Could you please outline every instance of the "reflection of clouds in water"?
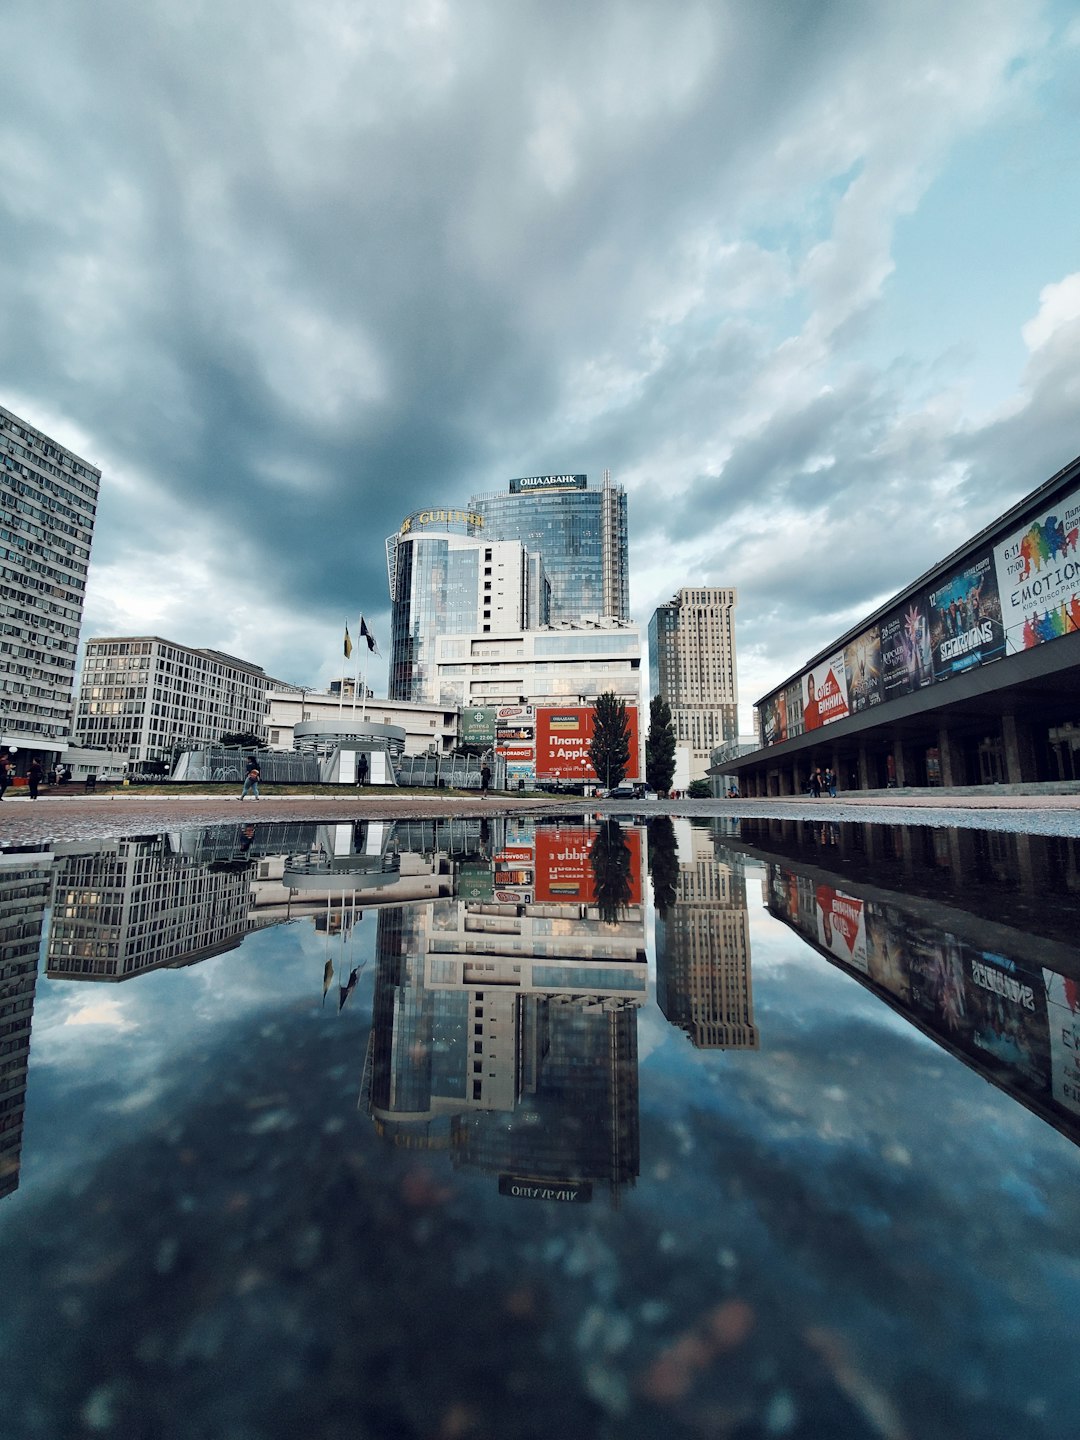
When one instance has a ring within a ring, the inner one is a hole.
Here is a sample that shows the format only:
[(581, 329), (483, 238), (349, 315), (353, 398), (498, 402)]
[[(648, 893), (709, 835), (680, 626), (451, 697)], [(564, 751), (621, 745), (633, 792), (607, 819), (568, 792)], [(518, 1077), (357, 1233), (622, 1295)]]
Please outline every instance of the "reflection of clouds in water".
[(120, 1031), (128, 1031), (136, 1028), (136, 1022), (124, 1012), (124, 1006), (115, 998), (102, 999), (95, 997), (69, 1012), (60, 1023), (64, 1026), (101, 1026)]

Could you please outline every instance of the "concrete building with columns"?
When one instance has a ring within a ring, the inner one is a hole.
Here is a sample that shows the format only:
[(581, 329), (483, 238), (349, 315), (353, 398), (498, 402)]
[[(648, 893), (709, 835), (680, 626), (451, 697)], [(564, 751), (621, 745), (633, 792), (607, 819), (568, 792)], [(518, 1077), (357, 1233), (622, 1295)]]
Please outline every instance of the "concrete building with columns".
[(737, 776), (743, 796), (803, 794), (813, 769), (833, 769), (840, 790), (1080, 781), (1080, 462), (1077, 458), (831, 644), (758, 701), (759, 745), (751, 753), (724, 761), (725, 772)]

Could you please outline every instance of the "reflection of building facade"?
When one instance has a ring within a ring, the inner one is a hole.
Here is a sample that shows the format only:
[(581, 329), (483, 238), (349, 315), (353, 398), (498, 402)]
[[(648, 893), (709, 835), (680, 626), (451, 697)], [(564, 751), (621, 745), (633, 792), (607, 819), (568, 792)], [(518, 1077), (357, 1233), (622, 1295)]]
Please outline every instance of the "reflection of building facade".
[(121, 981), (148, 970), (175, 963), (191, 963), (236, 946), (248, 927), (249, 877), (243, 857), (238, 855), (235, 869), (201, 864), (167, 850), (162, 836), (151, 839), (102, 842), (98, 849), (58, 855), (54, 876), (53, 909), (47, 956), (47, 974), (52, 978)]
[(43, 925), (47, 913), (52, 856), (40, 854), (0, 854), (0, 1199), (18, 1187), (32, 1016)]
[(551, 591), (550, 618), (552, 623), (598, 616), (629, 620), (627, 500), (624, 488), (612, 484), (607, 471), (601, 490), (588, 488), (586, 475), (556, 475), (525, 477), (510, 481), (508, 491), (473, 496), (469, 508), (482, 519), (485, 536), (490, 540), (517, 540), (532, 553), (541, 555)]
[(65, 749), (72, 730), (74, 675), (101, 472), (0, 406), (0, 460), (4, 482), (5, 512), (0, 530), (0, 610), (4, 617), (0, 654), (0, 744), (19, 747), (18, 768), (35, 755), (47, 765)]
[(152, 636), (99, 638), (88, 640), (79, 697), (76, 732), (83, 743), (99, 748), (125, 751), (134, 764), (172, 759), (174, 747), (213, 743), (226, 733), (264, 733), (267, 691), (288, 687), (266, 675), (260, 667), (213, 650), (193, 648)]
[(1080, 779), (1080, 462), (1079, 458), (807, 662), (806, 667), (759, 700), (759, 748), (729, 763), (745, 795), (799, 794), (813, 766), (831, 766), (845, 789)]
[[(646, 970), (640, 885), (640, 839), (632, 850), (638, 869), (627, 903), (614, 921), (602, 920), (593, 896), (584, 830), (548, 831), (545, 849), (526, 831), (493, 855), (489, 899), (443, 901), (431, 907), (380, 913), (375, 1007), (366, 1088), (369, 1107), (382, 1132), (401, 1144), (452, 1148), (456, 1161), (491, 1168), (519, 1168), (535, 1178), (626, 1183), (637, 1173), (636, 1008), (645, 1000)], [(568, 893), (573, 880), (580, 898), (557, 902), (551, 892)]]
[(685, 752), (686, 764), (676, 770), (677, 787), (684, 768), (688, 774), (683, 783), (704, 778), (709, 767), (712, 749), (736, 738), (738, 698), (735, 659), (734, 614), (737, 592), (731, 588), (681, 588), (671, 601), (655, 610), (649, 625), (650, 682), (653, 695), (663, 697), (671, 709), (677, 749)]
[[(859, 825), (812, 825), (758, 821), (726, 846), (766, 862), (768, 910), (832, 962), (947, 1050), (1075, 1141), (1080, 1141), (1080, 963), (1075, 942), (1075, 896), (1067, 890), (1080, 842), (1063, 838)], [(1017, 902), (1017, 894), (1038, 897), (1037, 906)]]
[(724, 852), (718, 858), (710, 833), (683, 823), (679, 827), (679, 858), (676, 897), (664, 915), (656, 914), (657, 1003), (668, 1020), (688, 1032), (695, 1047), (758, 1049), (760, 1033), (754, 1024), (748, 915), (744, 876), (740, 861)]

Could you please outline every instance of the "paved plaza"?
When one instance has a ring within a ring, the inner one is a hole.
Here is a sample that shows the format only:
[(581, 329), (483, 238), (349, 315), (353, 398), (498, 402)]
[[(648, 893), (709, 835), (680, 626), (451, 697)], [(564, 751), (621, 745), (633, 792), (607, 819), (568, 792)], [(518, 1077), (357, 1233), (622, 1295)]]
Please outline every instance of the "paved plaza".
[(0, 845), (8, 846), (223, 824), (291, 820), (401, 820), (441, 816), (603, 814), (649, 818), (659, 815), (717, 818), (764, 817), (985, 828), (1080, 837), (1080, 793), (1023, 793), (1004, 786), (977, 791), (904, 791), (841, 794), (834, 798), (795, 797), (744, 799), (597, 801), (576, 796), (563, 799), (495, 793), (488, 798), (389, 791), (324, 795), (275, 795), (270, 787), (259, 801), (212, 793), (142, 794), (133, 790), (42, 795), (36, 802), (9, 792), (0, 811)]

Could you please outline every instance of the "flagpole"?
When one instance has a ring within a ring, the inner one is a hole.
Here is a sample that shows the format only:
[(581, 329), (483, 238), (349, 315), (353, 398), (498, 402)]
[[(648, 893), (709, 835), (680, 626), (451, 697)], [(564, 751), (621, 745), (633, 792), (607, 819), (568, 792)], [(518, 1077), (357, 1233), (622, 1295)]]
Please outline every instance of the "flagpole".
[[(360, 666), (360, 657), (361, 653), (359, 644), (360, 634), (360, 627), (363, 622), (363, 618), (361, 614), (360, 619), (360, 624), (358, 624), (358, 638), (357, 653), (358, 657), (357, 676), (357, 685), (359, 684)], [(354, 714), (357, 707), (357, 694), (354, 687), (353, 708)]]
[[(343, 663), (339, 685), (339, 720), (342, 714), (345, 671), (345, 665)], [(348, 621), (346, 616), (345, 625), (345, 631), (344, 654), (346, 660), (349, 658), (350, 648), (349, 640)]]

